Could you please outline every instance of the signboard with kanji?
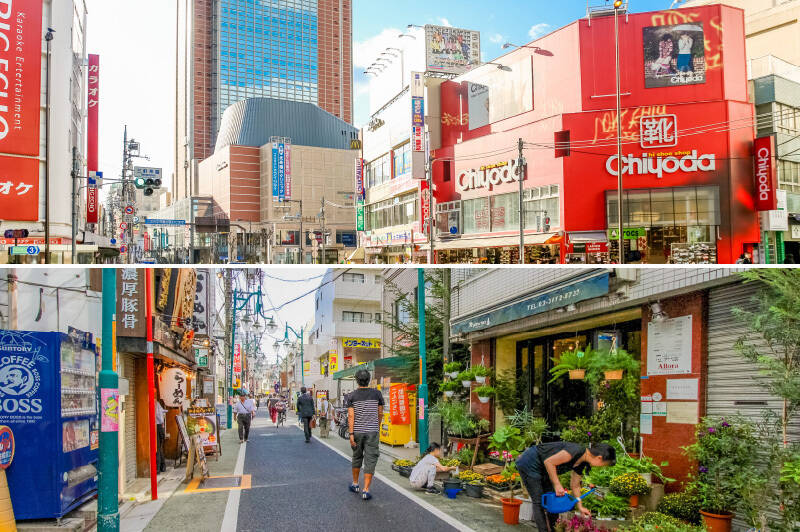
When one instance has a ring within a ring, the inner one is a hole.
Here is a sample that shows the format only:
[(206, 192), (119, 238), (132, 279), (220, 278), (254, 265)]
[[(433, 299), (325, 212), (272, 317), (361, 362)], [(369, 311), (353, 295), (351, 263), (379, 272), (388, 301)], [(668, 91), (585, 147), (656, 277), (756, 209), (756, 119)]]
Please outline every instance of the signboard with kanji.
[(406, 425), (410, 424), (410, 415), (407, 392), (405, 384), (393, 384), (390, 388), (390, 407), (391, 423), (394, 425)]
[(133, 268), (117, 269), (117, 324), (116, 328), (118, 337), (144, 337), (146, 333), (146, 327), (144, 297), (145, 292), (144, 285), (144, 270)]
[(29, 221), (37, 221), (39, 212), (39, 174), (40, 164), (39, 159), (15, 157), (0, 156), (0, 220)]

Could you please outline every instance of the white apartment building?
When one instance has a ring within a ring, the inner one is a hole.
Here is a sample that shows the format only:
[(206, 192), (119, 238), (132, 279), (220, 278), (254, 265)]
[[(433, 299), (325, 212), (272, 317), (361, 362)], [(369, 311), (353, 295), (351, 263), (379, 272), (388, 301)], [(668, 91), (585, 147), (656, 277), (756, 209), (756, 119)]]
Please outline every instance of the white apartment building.
[(315, 320), (309, 336), (306, 353), (311, 364), (310, 375), (306, 377), (306, 387), (316, 386), (316, 390), (327, 390), (332, 398), (355, 387), (352, 378), (338, 381), (333, 378), (336, 372), (381, 358), (382, 352), (382, 317), (383, 278), (381, 270), (328, 270), (315, 295)]

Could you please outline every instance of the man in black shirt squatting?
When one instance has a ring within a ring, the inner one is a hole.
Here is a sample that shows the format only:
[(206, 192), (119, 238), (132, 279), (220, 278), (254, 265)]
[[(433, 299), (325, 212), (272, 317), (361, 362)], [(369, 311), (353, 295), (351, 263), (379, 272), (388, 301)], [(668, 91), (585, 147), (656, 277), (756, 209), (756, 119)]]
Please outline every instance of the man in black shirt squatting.
[[(366, 369), (360, 369), (354, 375), (359, 388), (351, 393), (344, 404), (348, 410), (348, 425), (350, 436), (350, 444), (353, 451), (352, 460), (352, 483), (348, 489), (352, 492), (361, 494), (362, 500), (366, 501), (372, 498), (370, 488), (371, 483), (379, 456), (379, 429), (383, 414), (384, 402), (382, 394), (378, 390), (369, 388), (370, 374)], [(362, 490), (359, 485), (359, 478), (362, 465), (364, 469), (364, 485)]]
[[(578, 444), (566, 442), (553, 442), (530, 447), (516, 461), (517, 468), (531, 498), (533, 509), (533, 518), (540, 532), (552, 532), (559, 515), (546, 514), (542, 505), (542, 494), (554, 491), (558, 497), (564, 496), (567, 492), (559, 480), (559, 476), (567, 472), (571, 472), (570, 488), (574, 497), (580, 498), (582, 487), (581, 482), (582, 476), (590, 471), (592, 467), (600, 467), (613, 466), (616, 462), (616, 450), (608, 444), (598, 444), (588, 449)], [(579, 500), (577, 510), (586, 517), (592, 516)]]

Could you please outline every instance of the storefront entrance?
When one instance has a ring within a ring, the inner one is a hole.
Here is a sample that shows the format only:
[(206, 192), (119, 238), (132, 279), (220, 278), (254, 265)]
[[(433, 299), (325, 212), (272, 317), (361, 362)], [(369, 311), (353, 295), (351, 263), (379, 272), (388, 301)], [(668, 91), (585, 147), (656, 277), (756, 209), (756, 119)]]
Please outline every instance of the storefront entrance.
[[(500, 247), (472, 248), (436, 250), (438, 264), (519, 264), (519, 246), (514, 246)], [(560, 246), (545, 244), (543, 245), (525, 245), (525, 264), (560, 264)]]
[[(713, 226), (668, 226), (644, 228), (639, 229), (642, 236), (624, 240), (627, 264), (718, 264), (716, 238), (717, 228)], [(612, 240), (610, 244), (611, 251), (610, 255), (611, 259), (616, 261), (618, 257), (618, 240)]]

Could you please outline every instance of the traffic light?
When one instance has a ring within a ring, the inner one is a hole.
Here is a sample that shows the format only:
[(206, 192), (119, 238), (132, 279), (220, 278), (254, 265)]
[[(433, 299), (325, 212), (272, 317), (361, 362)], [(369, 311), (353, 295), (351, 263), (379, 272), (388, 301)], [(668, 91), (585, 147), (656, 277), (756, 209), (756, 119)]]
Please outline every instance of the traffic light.
[(162, 188), (162, 180), (157, 178), (143, 177), (135, 177), (134, 184), (137, 189), (143, 190), (144, 196), (153, 196), (154, 190)]
[(551, 227), (551, 219), (547, 213), (548, 212), (544, 212), (543, 227), (544, 232), (549, 232)]

